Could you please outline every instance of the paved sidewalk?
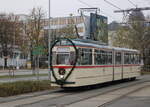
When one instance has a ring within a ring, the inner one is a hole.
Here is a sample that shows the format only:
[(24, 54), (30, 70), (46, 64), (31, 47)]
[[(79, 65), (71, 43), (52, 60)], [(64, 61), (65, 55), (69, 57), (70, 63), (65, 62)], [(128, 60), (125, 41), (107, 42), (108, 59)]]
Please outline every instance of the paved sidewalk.
[[(32, 68), (31, 70), (27, 69), (18, 69), (20, 70), (15, 70), (15, 72), (32, 72)], [(0, 73), (4, 73), (9, 72), (9, 70), (0, 70)], [(39, 71), (48, 71), (48, 69), (39, 69)]]
[[(42, 80), (49, 80), (48, 71), (48, 69), (40, 69), (39, 72), (40, 76), (39, 74), (39, 78), (38, 79), (37, 72), (37, 71), (34, 72), (35, 76), (33, 75), (32, 77), (33, 71), (31, 70), (18, 70), (14, 71), (14, 76), (20, 76), (18, 75), (22, 76), (24, 77), (13, 77), (13, 72), (11, 72), (11, 73), (7, 70), (4, 71), (0, 70), (0, 76), (6, 76), (6, 78), (0, 78), (0, 83), (12, 82), (21, 81), (35, 80), (39, 80), (37, 79)], [(43, 74), (45, 75), (40, 75)], [(8, 77), (9, 76), (11, 77)]]
[(49, 77), (47, 76), (40, 76), (39, 78), (36, 76), (32, 76), (34, 77), (30, 77), (16, 78), (8, 78), (0, 79), (0, 83), (14, 82), (19, 81), (23, 81), (36, 80), (49, 80)]
[[(35, 71), (23, 69), (24, 70), (15, 70), (14, 73), (14, 75), (29, 75), (37, 72), (35, 69)], [(0, 70), (0, 76), (9, 75), (13, 73), (13, 72), (9, 72), (9, 70)], [(39, 69), (39, 74), (48, 74), (48, 69)]]

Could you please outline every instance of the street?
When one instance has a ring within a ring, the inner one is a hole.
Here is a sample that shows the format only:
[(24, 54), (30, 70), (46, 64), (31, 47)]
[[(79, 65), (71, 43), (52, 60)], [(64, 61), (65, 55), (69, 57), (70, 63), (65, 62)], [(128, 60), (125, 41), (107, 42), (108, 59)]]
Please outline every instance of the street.
[[(35, 75), (33, 75), (33, 72), (32, 70), (18, 70), (14, 71), (14, 76), (15, 76), (17, 77), (13, 77), (12, 72), (10, 74), (8, 70), (3, 71), (2, 69), (0, 72), (0, 81), (1, 83), (8, 82), (22, 81), (33, 80), (37, 80), (38, 77), (37, 72), (36, 70), (35, 73), (34, 71)], [(48, 74), (48, 70), (46, 69), (40, 69), (39, 72), (39, 79), (42, 80), (48, 80), (49, 79)], [(19, 77), (20, 76), (22, 77)]]

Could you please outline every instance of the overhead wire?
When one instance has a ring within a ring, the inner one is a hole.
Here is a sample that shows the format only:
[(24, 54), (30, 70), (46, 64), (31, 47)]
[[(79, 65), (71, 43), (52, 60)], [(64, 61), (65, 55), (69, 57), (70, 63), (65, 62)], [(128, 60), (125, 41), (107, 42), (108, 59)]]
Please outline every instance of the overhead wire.
[[(114, 7), (120, 10), (123, 10), (121, 8), (110, 2), (106, 0), (104, 0), (105, 2)], [(123, 21), (127, 20), (126, 19), (126, 15), (125, 12), (123, 12), (124, 18), (123, 16)]]
[[(79, 2), (89, 7), (89, 8), (93, 8), (95, 6), (90, 5), (87, 3), (83, 1), (79, 0), (76, 0)], [(107, 16), (108, 16), (114, 20), (116, 19), (114, 18), (112, 18), (114, 17), (105, 12), (101, 10), (100, 11), (100, 12)]]
[(150, 1), (149, 0), (145, 0), (149, 3), (150, 5)]
[(121, 10), (121, 8), (108, 1), (106, 0), (104, 0), (105, 2), (118, 9)]
[(88, 6), (89, 7), (94, 7), (85, 2), (80, 0), (76, 0), (83, 4)]
[(127, 1), (129, 2), (134, 6), (137, 8), (137, 5), (135, 4), (130, 0)]

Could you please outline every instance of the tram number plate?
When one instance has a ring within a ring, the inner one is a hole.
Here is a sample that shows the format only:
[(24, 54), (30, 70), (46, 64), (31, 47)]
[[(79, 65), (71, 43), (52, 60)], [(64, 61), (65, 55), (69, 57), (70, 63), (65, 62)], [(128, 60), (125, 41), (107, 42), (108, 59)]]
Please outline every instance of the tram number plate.
[(70, 48), (57, 48), (57, 51), (60, 52), (70, 52)]

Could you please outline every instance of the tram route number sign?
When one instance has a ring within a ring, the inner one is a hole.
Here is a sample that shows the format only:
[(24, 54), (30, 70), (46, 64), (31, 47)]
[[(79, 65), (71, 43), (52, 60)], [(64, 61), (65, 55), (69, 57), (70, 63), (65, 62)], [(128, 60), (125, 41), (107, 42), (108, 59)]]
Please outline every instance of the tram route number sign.
[(33, 48), (32, 54), (35, 55), (41, 55), (45, 53), (44, 51), (44, 47), (42, 46), (37, 46)]

